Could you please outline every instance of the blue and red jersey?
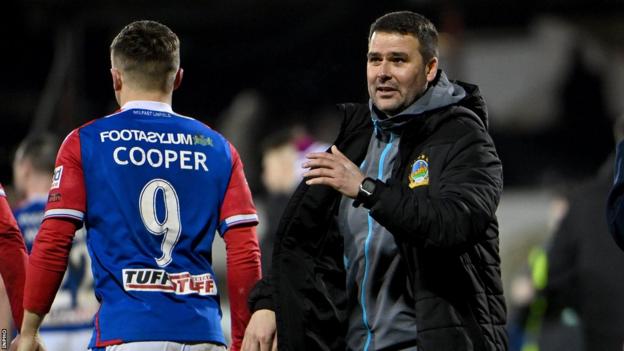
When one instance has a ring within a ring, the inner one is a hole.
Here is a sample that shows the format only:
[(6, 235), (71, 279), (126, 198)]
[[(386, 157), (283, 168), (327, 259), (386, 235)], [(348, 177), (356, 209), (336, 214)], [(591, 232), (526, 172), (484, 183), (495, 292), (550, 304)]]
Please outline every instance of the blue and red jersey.
[[(87, 124), (70, 133), (60, 147), (44, 218), (67, 218), (84, 222), (87, 232), (87, 246), (91, 257), (96, 296), (102, 305), (95, 317), (95, 328), (90, 347), (99, 347), (126, 342), (162, 340), (184, 342), (209, 342), (225, 344), (221, 323), (221, 311), (211, 255), (213, 240), (218, 232), (222, 237), (233, 227), (255, 225), (258, 220), (238, 153), (224, 137), (197, 120), (174, 113), (169, 105), (157, 102), (131, 101), (114, 114)], [(257, 250), (257, 241), (250, 242), (251, 251)]]

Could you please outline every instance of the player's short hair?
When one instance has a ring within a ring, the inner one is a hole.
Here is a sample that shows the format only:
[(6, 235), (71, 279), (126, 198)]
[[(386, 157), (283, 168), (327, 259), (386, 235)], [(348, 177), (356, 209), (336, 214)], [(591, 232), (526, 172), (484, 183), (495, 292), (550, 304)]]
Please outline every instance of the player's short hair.
[(398, 33), (404, 35), (410, 34), (419, 40), (420, 47), (420, 52), (425, 62), (427, 62), (434, 57), (438, 57), (438, 33), (436, 28), (432, 22), (420, 14), (409, 11), (400, 11), (386, 14), (380, 17), (373, 22), (370, 27), (368, 40), (370, 40), (374, 32)]
[(179, 40), (176, 34), (168, 27), (160, 23), (149, 20), (142, 20), (129, 23), (114, 39), (110, 47), (112, 58), (116, 67), (125, 73), (134, 84), (145, 90), (153, 90), (168, 91), (173, 89), (173, 83), (175, 79), (175, 75), (180, 65), (180, 59)]
[(59, 138), (55, 135), (45, 132), (40, 133), (27, 136), (19, 145), (15, 153), (15, 162), (29, 161), (37, 172), (51, 174), (54, 169), (57, 151), (58, 151), (60, 144)]

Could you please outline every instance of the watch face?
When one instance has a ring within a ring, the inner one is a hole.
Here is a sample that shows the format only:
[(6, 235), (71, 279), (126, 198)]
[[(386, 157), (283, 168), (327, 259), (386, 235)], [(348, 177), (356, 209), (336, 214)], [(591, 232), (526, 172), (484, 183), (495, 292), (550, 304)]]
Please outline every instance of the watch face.
[(362, 190), (365, 192), (370, 196), (374, 192), (375, 188), (375, 182), (371, 179), (368, 178), (364, 180), (361, 185)]

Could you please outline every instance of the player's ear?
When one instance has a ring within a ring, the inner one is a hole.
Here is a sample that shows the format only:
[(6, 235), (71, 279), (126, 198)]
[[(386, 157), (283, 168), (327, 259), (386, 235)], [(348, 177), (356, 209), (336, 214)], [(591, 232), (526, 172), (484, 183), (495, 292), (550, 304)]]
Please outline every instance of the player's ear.
[(122, 86), (122, 82), (121, 73), (115, 68), (111, 68), (110, 70), (112, 78), (113, 86), (114, 91), (120, 91)]
[(181, 84), (183, 77), (183, 72), (184, 72), (182, 68), (179, 68), (176, 74), (173, 87), (173, 90), (176, 90)]

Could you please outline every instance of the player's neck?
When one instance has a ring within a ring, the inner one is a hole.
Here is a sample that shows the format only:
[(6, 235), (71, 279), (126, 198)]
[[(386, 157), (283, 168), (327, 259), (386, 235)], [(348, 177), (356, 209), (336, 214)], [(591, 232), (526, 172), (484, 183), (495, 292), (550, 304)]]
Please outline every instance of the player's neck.
[(158, 91), (149, 91), (129, 90), (125, 90), (120, 93), (119, 97), (119, 101), (120, 106), (124, 106), (127, 102), (132, 101), (153, 101), (165, 103), (171, 106), (172, 104), (172, 92), (165, 93)]

